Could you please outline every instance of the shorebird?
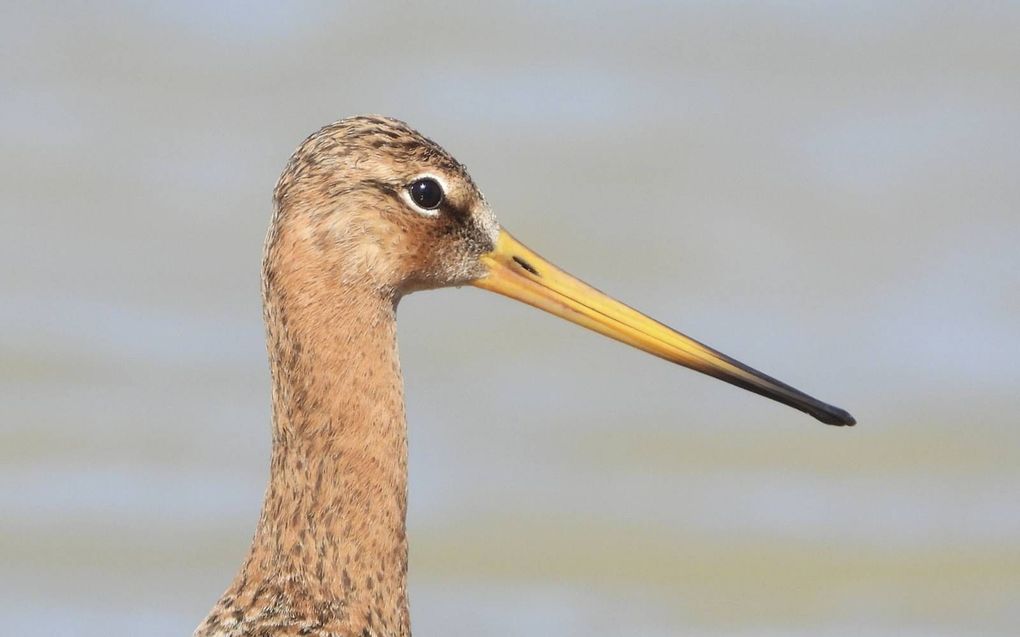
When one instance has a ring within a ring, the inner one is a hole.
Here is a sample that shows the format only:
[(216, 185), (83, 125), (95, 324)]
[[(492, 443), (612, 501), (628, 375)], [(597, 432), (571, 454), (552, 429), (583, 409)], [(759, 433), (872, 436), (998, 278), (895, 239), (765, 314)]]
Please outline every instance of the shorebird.
[(274, 191), (275, 210), (264, 247), (262, 292), (272, 384), (272, 452), (270, 478), (251, 548), (237, 576), (194, 634), (199, 637), (276, 637), (304, 635), (339, 637), (397, 637), (411, 634), (406, 591), (407, 549), (406, 531), (407, 449), (403, 389), (396, 344), (396, 308), (401, 297), (414, 291), (469, 284), (519, 300), (657, 356), (794, 407), (830, 425), (855, 425), (849, 413), (817, 400), (653, 320), (565, 273), (513, 238), (500, 224), (464, 167), (437, 144), (398, 120), (364, 115), (330, 124), (307, 138), (290, 159)]

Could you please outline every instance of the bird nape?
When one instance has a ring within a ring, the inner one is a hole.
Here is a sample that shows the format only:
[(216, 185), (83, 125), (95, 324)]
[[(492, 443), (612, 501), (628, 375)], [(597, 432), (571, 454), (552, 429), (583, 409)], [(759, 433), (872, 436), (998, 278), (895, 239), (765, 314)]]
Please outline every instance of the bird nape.
[(274, 191), (275, 206), (263, 257), (263, 301), (272, 384), (273, 441), (269, 485), (248, 554), (234, 580), (196, 631), (196, 636), (405, 636), (410, 634), (406, 589), (407, 438), (402, 384), (396, 347), (396, 307), (401, 297), (415, 291), (449, 286), (472, 285), (516, 299), (667, 360), (791, 406), (831, 425), (855, 425), (851, 415), (755, 370), (656, 321), (594, 289), (549, 263), (503, 230), (463, 165), (439, 146), (398, 120), (364, 115), (330, 124), (307, 138), (290, 159)]

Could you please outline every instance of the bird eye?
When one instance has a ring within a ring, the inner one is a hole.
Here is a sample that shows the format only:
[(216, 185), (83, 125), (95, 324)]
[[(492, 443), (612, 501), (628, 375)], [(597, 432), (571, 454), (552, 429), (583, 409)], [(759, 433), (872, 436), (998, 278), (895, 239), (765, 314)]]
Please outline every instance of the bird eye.
[(410, 196), (413, 202), (420, 207), (426, 210), (432, 210), (438, 208), (442, 202), (444, 197), (444, 192), (442, 187), (437, 180), (429, 177), (423, 177), (413, 182), (408, 188)]

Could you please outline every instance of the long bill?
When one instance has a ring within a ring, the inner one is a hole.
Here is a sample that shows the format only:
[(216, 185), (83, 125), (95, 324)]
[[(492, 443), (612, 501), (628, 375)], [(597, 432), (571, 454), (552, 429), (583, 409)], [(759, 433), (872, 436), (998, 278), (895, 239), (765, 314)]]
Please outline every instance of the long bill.
[(656, 321), (599, 291), (558, 268), (519, 242), (503, 229), (494, 249), (480, 258), (488, 273), (473, 281), (472, 285), (518, 300), (664, 359), (711, 376), (800, 410), (828, 425), (853, 426), (856, 420), (846, 411), (818, 400), (786, 384), (756, 370)]

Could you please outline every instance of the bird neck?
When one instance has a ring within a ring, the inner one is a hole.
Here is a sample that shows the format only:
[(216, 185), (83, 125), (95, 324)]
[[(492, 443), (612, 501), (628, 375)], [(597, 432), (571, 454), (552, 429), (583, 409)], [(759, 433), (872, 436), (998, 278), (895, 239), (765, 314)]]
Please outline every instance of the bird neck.
[(246, 634), (262, 627), (268, 613), (274, 623), (284, 619), (295, 625), (308, 623), (329, 634), (395, 636), (409, 634), (406, 588), (407, 548), (405, 529), (407, 485), (407, 447), (403, 391), (396, 346), (395, 301), (354, 283), (347, 287), (323, 285), (326, 274), (307, 266), (315, 261), (307, 257), (291, 260), (302, 265), (291, 270), (286, 263), (273, 263), (268, 252), (264, 288), (268, 343), (273, 385), (273, 443), (270, 478), (259, 523), (246, 562), (218, 606), (220, 618), (232, 613), (241, 618), (232, 631), (196, 634)]

